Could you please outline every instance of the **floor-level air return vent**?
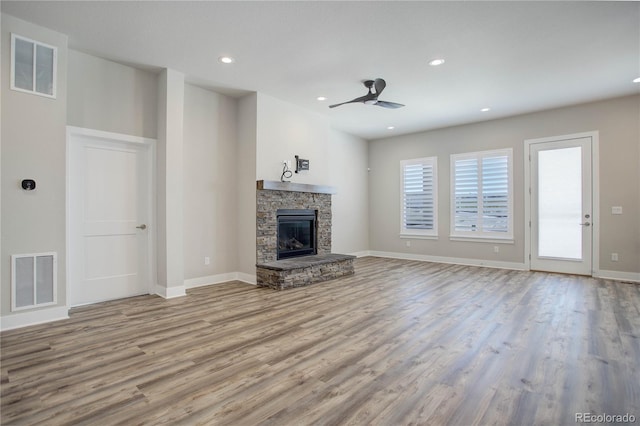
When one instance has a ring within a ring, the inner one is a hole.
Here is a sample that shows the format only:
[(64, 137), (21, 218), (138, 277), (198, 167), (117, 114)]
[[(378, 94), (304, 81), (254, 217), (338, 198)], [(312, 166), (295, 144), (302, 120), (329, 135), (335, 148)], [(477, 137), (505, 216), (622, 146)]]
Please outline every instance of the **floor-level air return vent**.
[(57, 267), (57, 253), (47, 253), (12, 255), (12, 267), (11, 271), (12, 287), (12, 311), (19, 310), (40, 306), (55, 304), (57, 301), (56, 287)]

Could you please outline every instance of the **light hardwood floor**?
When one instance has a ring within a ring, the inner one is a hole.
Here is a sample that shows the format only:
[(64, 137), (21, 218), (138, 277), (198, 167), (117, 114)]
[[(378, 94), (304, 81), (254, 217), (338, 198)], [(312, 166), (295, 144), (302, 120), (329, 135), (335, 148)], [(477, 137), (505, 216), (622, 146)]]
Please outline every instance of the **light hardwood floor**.
[(4, 332), (1, 336), (1, 424), (126, 424), (331, 425), (344, 424), (365, 425), (576, 424), (576, 413), (634, 415), (640, 423), (640, 285), (558, 274), (535, 273), (368, 257), (356, 260), (356, 276), (280, 292), (235, 282), (189, 290), (186, 297), (168, 300), (150, 295), (73, 309), (69, 320)]

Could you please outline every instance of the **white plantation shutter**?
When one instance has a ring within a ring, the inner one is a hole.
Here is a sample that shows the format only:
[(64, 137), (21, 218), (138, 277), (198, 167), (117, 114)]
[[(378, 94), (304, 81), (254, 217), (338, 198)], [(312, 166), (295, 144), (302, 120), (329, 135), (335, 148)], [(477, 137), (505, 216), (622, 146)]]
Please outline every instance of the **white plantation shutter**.
[(455, 160), (455, 180), (454, 199), (455, 213), (454, 222), (456, 231), (475, 231), (477, 226), (477, 220), (479, 208), (478, 201), (478, 176), (479, 170), (477, 159), (473, 158), (469, 159)]
[(491, 157), (486, 157), (482, 159), (482, 214), (481, 219), (483, 232), (494, 232), (507, 233), (509, 230), (508, 223), (509, 213), (509, 187), (508, 156), (506, 155)]
[(436, 197), (437, 179), (437, 159), (433, 157), (401, 161), (401, 234), (414, 235), (437, 235), (437, 201)]
[(512, 149), (505, 150), (453, 155), (451, 156), (452, 178), (452, 236), (503, 238), (512, 238), (512, 174), (511, 169)]

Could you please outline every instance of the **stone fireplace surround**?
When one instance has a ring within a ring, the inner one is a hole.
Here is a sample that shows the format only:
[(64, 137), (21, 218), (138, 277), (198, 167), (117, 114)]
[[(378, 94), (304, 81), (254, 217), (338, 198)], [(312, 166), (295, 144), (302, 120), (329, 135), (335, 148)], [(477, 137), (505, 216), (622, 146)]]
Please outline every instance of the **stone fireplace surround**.
[[(281, 290), (287, 288), (304, 286), (317, 282), (329, 280), (354, 273), (353, 260), (355, 256), (331, 254), (331, 223), (332, 219), (331, 206), (331, 194), (336, 193), (333, 187), (274, 181), (257, 181), (256, 206), (256, 239), (257, 285)], [(317, 255), (277, 260), (277, 209), (308, 209), (317, 211)]]

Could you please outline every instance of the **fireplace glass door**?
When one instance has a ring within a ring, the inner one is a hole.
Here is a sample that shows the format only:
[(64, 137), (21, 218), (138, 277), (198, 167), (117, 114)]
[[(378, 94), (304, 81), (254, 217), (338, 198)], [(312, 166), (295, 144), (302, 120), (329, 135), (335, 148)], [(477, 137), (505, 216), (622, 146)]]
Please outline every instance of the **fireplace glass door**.
[(277, 214), (278, 228), (278, 236), (277, 259), (283, 259), (293, 257), (316, 254), (316, 214), (315, 210), (278, 210)]

